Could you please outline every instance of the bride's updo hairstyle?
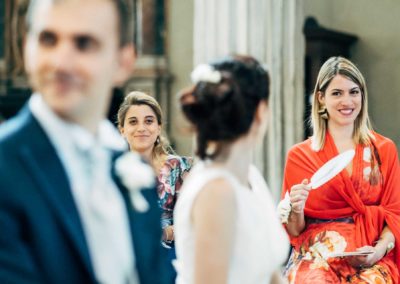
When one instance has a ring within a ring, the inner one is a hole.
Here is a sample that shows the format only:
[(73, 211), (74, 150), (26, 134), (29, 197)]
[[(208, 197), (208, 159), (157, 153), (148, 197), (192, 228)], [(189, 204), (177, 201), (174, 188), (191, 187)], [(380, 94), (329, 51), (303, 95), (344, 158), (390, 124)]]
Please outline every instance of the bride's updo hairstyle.
[(248, 132), (253, 121), (257, 107), (261, 100), (268, 102), (269, 94), (269, 78), (268, 73), (258, 61), (249, 56), (241, 56), (237, 55), (224, 58), (209, 64), (204, 64), (197, 66), (191, 75), (194, 86), (188, 90), (182, 92), (180, 98), (181, 106), (184, 114), (193, 125), (197, 133), (197, 149), (196, 154), (202, 159), (208, 158), (213, 159), (220, 154), (222, 154), (224, 149), (228, 149), (229, 143), (235, 140)]

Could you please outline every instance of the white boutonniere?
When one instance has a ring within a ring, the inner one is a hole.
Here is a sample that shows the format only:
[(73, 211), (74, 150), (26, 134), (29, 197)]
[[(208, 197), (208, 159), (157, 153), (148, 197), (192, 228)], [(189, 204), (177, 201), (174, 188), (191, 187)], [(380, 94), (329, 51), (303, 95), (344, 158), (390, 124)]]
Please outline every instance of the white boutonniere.
[(277, 207), (278, 214), (280, 218), (282, 224), (286, 224), (288, 223), (288, 219), (291, 211), (291, 207), (290, 198), (288, 192), (286, 192), (284, 199), (280, 201)]
[(205, 64), (200, 64), (192, 71), (191, 75), (191, 79), (194, 84), (196, 84), (200, 82), (219, 83), (221, 80), (222, 76), (220, 71), (214, 69), (211, 65)]
[(116, 173), (121, 180), (123, 185), (129, 190), (129, 194), (131, 202), (135, 210), (139, 212), (145, 212), (150, 208), (148, 203), (141, 193), (142, 188), (149, 188), (154, 186), (155, 178), (153, 169), (149, 165), (142, 162), (140, 156), (135, 153), (130, 152), (125, 154), (124, 154), (116, 160), (115, 169), (116, 169)]

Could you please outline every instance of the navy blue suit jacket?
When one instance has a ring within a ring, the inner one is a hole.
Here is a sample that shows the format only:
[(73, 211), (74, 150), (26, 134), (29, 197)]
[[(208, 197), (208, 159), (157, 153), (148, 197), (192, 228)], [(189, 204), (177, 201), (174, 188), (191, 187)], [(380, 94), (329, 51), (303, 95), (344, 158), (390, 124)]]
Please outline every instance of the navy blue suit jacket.
[[(43, 130), (26, 106), (17, 116), (0, 127), (0, 283), (96, 283), (92, 264), (82, 225), (65, 170), (53, 146)], [(163, 283), (166, 274), (164, 253), (160, 245), (161, 234), (160, 223), (160, 211), (157, 205), (157, 194), (155, 189), (142, 191), (151, 206), (150, 210), (144, 213), (137, 213), (128, 201), (127, 190), (121, 184), (113, 172), (113, 177), (120, 189), (125, 201), (130, 222), (137, 269), (141, 283)]]

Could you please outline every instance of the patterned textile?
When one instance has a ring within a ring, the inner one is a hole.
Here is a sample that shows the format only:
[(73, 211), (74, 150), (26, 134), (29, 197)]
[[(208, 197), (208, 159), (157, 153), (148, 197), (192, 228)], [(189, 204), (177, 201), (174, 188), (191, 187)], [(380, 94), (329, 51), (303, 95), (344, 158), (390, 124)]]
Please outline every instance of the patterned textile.
[[(389, 284), (394, 283), (387, 265), (381, 262), (369, 268), (358, 270), (354, 268), (347, 262), (345, 258), (329, 258), (330, 253), (354, 250), (356, 247), (354, 238), (355, 230), (355, 225), (351, 218), (343, 219), (338, 222), (313, 219), (313, 223), (308, 223), (306, 231), (301, 235), (302, 244), (298, 250), (293, 249), (288, 263), (286, 267), (285, 274), (290, 283), (374, 283), (385, 283)], [(391, 253), (391, 258), (393, 257), (393, 253)]]
[(163, 167), (162, 167), (158, 176), (158, 185), (157, 189), (159, 198), (159, 204), (162, 209), (162, 215), (161, 219), (162, 229), (170, 225), (173, 225), (173, 212), (176, 202), (176, 201), (179, 196), (181, 186), (183, 182), (184, 177), (189, 171), (193, 163), (193, 159), (189, 157), (182, 157), (174, 155), (169, 155)]
[[(399, 283), (400, 245), (400, 172), (399, 161), (396, 147), (392, 141), (374, 132), (376, 138), (370, 146), (357, 145), (351, 175), (345, 170), (321, 187), (310, 192), (305, 208), (306, 226), (304, 231), (297, 237), (290, 236), (293, 249), (289, 262), (286, 268), (286, 275), (291, 283)], [(324, 147), (319, 153), (312, 150), (310, 139), (296, 145), (289, 151), (286, 165), (282, 196), (294, 185), (301, 183), (303, 179), (308, 178), (327, 161), (339, 153), (331, 137), (328, 132)], [(327, 257), (329, 253), (336, 252), (353, 251), (358, 248), (367, 245), (374, 246), (385, 226), (390, 228), (396, 239), (396, 248), (370, 268), (356, 269), (347, 264), (346, 258), (331, 258)], [(372, 171), (382, 174), (371, 175)]]

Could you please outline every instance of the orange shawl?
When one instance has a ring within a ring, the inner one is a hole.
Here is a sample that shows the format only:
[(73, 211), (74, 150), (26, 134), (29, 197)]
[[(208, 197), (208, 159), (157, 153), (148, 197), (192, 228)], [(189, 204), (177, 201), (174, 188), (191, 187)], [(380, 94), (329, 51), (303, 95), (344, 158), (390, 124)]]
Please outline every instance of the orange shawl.
[[(374, 191), (379, 190), (373, 200), (369, 200), (369, 194), (364, 194), (362, 198), (359, 192), (372, 192), (362, 183), (363, 171), (363, 160), (364, 146), (359, 144), (356, 148), (356, 154), (353, 161), (353, 173), (351, 178), (345, 170), (321, 187), (311, 191), (305, 207), (305, 215), (312, 218), (329, 219), (348, 217), (353, 217), (356, 228), (355, 240), (358, 247), (366, 245), (373, 245), (378, 239), (385, 225), (389, 226), (396, 239), (394, 254), (395, 263), (400, 269), (400, 171), (399, 160), (395, 144), (389, 139), (374, 133), (376, 139), (373, 142), (381, 160), (380, 170), (382, 174), (383, 182), (373, 187)], [(311, 150), (311, 138), (292, 147), (288, 154), (285, 170), (282, 195), (282, 199), (285, 194), (293, 185), (301, 183), (303, 179), (308, 179), (326, 162), (338, 154), (337, 149), (331, 136), (327, 133), (324, 148), (318, 152)], [(400, 282), (398, 273), (393, 264), (388, 263), (396, 284)], [(295, 246), (300, 245), (295, 237), (291, 237), (291, 243)]]

